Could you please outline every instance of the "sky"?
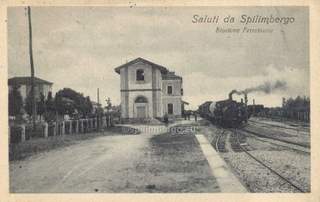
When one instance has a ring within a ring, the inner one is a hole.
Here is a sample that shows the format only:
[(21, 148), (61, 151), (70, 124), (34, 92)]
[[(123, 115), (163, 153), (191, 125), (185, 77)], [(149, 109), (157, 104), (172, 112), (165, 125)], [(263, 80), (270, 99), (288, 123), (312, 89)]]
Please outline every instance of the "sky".
[[(266, 82), (272, 83), (278, 80), (285, 81), (286, 89), (276, 89), (267, 94), (260, 92), (251, 93), (248, 97), (250, 104), (255, 99), (256, 104), (263, 104), (267, 106), (280, 106), (283, 97), (309, 96), (309, 37), (308, 9), (303, 7), (207, 7), (91, 7), (31, 7), (34, 63), (36, 76), (54, 83), (53, 88), (54, 93), (63, 88), (68, 87), (89, 96), (92, 100), (96, 101), (97, 88), (100, 88), (100, 101), (105, 105), (104, 99), (110, 97), (113, 104), (120, 104), (120, 77), (113, 69), (135, 58), (141, 57), (166, 67), (177, 74), (183, 77), (184, 100), (190, 103), (189, 108), (194, 109), (204, 102), (210, 100), (215, 101), (227, 98), (229, 92), (234, 89), (241, 90), (260, 85)], [(8, 12), (8, 77), (31, 75), (28, 48), (28, 23), (25, 7), (9, 7)], [(254, 24), (244, 25), (240, 23), (241, 15), (253, 16), (257, 15), (266, 16), (293, 17), (295, 22), (288, 24)], [(245, 26), (249, 28), (273, 29), (272, 33), (217, 33), (216, 28), (238, 28), (242, 30)], [(211, 17), (219, 16), (219, 23), (192, 23), (194, 15)], [(235, 16), (235, 23), (223, 23), (224, 16)], [(234, 98), (240, 100), (239, 95)]]

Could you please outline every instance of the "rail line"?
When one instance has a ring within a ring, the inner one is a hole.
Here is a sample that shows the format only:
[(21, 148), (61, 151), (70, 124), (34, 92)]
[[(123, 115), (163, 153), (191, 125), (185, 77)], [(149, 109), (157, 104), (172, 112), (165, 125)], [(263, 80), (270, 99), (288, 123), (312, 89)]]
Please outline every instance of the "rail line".
[(217, 152), (219, 153), (220, 151), (219, 147), (219, 143), (220, 139), (225, 132), (225, 130), (223, 130), (218, 136), (215, 143), (215, 147)]
[(245, 132), (256, 136), (265, 138), (275, 140), (286, 143), (295, 145), (306, 148), (310, 149), (310, 146), (305, 144), (294, 142), (287, 140), (286, 140), (279, 138), (273, 137), (266, 135), (265, 135), (255, 132), (242, 128), (240, 129)]
[(295, 188), (297, 190), (303, 193), (305, 193), (305, 191), (303, 189), (296, 185), (288, 179), (280, 174), (280, 173), (273, 169), (269, 166), (267, 165), (263, 162), (254, 156), (244, 148), (243, 147), (240, 143), (239, 137), (239, 133), (238, 132), (236, 128), (235, 130), (231, 131), (235, 133), (237, 141), (237, 143), (240, 149), (244, 152), (250, 157), (261, 165), (266, 168), (270, 171), (276, 175), (281, 179), (286, 182), (291, 186)]
[[(309, 154), (310, 154), (310, 149), (305, 147), (301, 147), (300, 145), (296, 145), (291, 143), (289, 143), (275, 139), (271, 138), (267, 138), (263, 137), (250, 133), (252, 135), (253, 135), (252, 137), (259, 141), (266, 142), (268, 142), (275, 145), (285, 147), (299, 152), (303, 152)], [(242, 131), (240, 133), (246, 132), (244, 133), (248, 133), (250, 132)], [(238, 132), (239, 134), (239, 131)]]
[(306, 132), (309, 130), (305, 128), (307, 127), (294, 127), (296, 126), (289, 127), (277, 125), (276, 124), (264, 123), (252, 120), (247, 120), (250, 122), (262, 125), (275, 127), (280, 128), (292, 130), (300, 130)]

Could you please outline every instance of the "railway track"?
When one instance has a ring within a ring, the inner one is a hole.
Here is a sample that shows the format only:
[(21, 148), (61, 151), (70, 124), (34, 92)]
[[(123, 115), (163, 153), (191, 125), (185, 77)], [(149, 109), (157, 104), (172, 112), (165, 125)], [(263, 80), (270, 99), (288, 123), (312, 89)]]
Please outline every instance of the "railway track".
[(305, 127), (300, 127), (302, 126), (298, 127), (300, 126), (296, 127), (296, 126), (289, 127), (277, 125), (276, 124), (264, 123), (252, 120), (249, 119), (248, 121), (252, 123), (263, 125), (266, 127), (267, 126), (280, 128), (285, 129), (293, 130), (297, 130), (306, 131), (304, 132), (310, 131)]
[(217, 137), (215, 143), (215, 148), (217, 152), (225, 152), (225, 145), (220, 143), (221, 139), (226, 131), (224, 129)]
[(239, 149), (244, 152), (252, 159), (256, 162), (260, 164), (262, 166), (269, 170), (269, 171), (277, 176), (282, 180), (297, 190), (302, 193), (303, 193), (307, 192), (305, 191), (301, 188), (275, 170), (266, 164), (262, 161), (260, 160), (249, 152), (241, 145), (239, 137), (239, 133), (238, 133), (237, 129), (230, 131), (234, 133), (235, 133), (236, 139), (238, 146)]
[[(261, 137), (261, 135), (259, 135), (259, 136), (252, 133), (247, 132), (245, 131), (241, 131), (240, 133), (244, 133), (242, 132), (249, 133), (254, 138), (259, 141), (266, 142), (273, 144), (273, 145), (285, 147), (289, 149), (294, 150), (296, 151), (305, 153), (310, 154), (310, 148), (299, 146), (301, 145), (292, 144), (290, 141), (290, 143), (276, 139), (272, 138)], [(239, 133), (239, 131), (237, 132)]]
[(301, 147), (310, 149), (310, 146), (305, 144), (300, 143), (287, 140), (282, 139), (280, 138), (272, 137), (268, 135), (265, 135), (252, 131), (242, 128), (241, 129), (242, 131), (253, 135), (259, 137), (270, 139), (285, 143), (295, 145)]

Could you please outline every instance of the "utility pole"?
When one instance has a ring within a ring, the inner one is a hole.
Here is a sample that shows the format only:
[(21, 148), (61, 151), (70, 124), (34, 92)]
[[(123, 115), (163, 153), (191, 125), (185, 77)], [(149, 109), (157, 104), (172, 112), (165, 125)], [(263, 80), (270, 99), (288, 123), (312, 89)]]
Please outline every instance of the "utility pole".
[(99, 92), (99, 88), (97, 88), (97, 101), (98, 105), (100, 105)]
[(34, 67), (33, 57), (32, 42), (32, 32), (31, 15), (31, 11), (30, 6), (27, 7), (28, 11), (28, 16), (29, 34), (29, 54), (30, 58), (31, 76), (31, 90), (32, 108), (32, 117), (33, 129), (35, 132), (36, 128), (36, 109), (35, 92), (35, 81), (34, 74), (35, 74)]

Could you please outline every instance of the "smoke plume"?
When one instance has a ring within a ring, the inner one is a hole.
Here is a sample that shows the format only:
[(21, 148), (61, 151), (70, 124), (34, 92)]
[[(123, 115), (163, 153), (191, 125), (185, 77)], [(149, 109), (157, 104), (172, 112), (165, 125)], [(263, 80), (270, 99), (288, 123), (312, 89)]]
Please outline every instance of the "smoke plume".
[(246, 89), (240, 91), (236, 90), (232, 90), (229, 94), (229, 98), (232, 99), (232, 95), (235, 94), (239, 95), (243, 94), (246, 95), (253, 92), (262, 92), (268, 94), (269, 94), (276, 90), (286, 90), (287, 88), (287, 84), (285, 81), (277, 80), (274, 82), (266, 81), (266, 82), (262, 84), (255, 87), (246, 88)]
[(286, 82), (278, 80), (274, 82), (273, 83), (269, 81), (268, 81), (258, 86), (245, 89), (245, 90), (242, 92), (247, 94), (253, 92), (262, 92), (268, 94), (269, 94), (273, 91), (278, 90), (286, 90), (287, 86)]

